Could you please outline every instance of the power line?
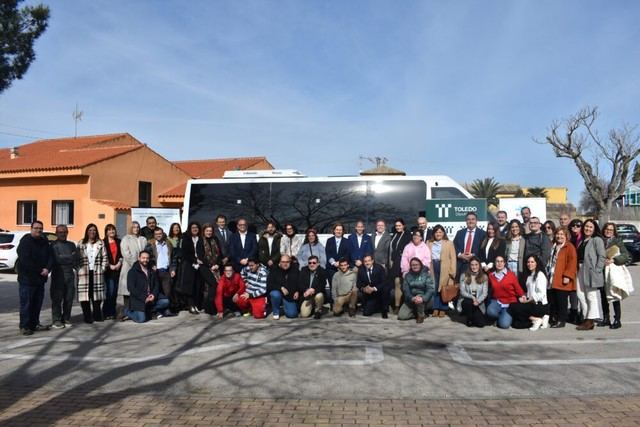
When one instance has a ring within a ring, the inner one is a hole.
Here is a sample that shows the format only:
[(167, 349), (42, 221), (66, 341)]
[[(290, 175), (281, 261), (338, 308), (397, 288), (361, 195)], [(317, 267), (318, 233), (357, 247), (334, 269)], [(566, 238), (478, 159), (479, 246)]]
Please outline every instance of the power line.
[(24, 138), (31, 139), (40, 139), (43, 137), (39, 136), (27, 135), (22, 134), (18, 134), (7, 132), (0, 131), (0, 134), (5, 135), (11, 136)]
[(0, 122), (0, 126), (15, 129), (31, 132), (34, 132), (46, 134), (57, 136), (60, 136), (60, 134), (55, 132), (47, 131), (36, 129), (11, 125), (4, 123)]

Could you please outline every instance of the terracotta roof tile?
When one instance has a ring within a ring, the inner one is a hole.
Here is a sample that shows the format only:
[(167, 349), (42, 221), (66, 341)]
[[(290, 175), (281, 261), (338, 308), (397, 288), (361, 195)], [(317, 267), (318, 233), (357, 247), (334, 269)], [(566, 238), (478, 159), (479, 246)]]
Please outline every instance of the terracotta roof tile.
[[(219, 179), (223, 177), (224, 172), (234, 170), (244, 170), (256, 165), (261, 162), (265, 162), (271, 166), (266, 157), (244, 157), (242, 158), (229, 158), (201, 160), (177, 161), (173, 161), (174, 164), (189, 174), (192, 178), (207, 179)], [(160, 195), (160, 197), (183, 197), (185, 192), (186, 182), (176, 186)]]
[(97, 199), (91, 199), (96, 202), (104, 205), (109, 206), (117, 210), (127, 210), (131, 209), (131, 206), (123, 202), (113, 200)]
[(193, 178), (212, 179), (222, 178), (225, 171), (234, 170), (243, 170), (251, 167), (260, 162), (267, 161), (265, 157), (246, 157), (242, 158), (230, 158), (216, 159), (200, 160), (178, 161), (173, 161), (174, 164), (185, 171)]
[(127, 133), (116, 134), (40, 140), (17, 147), (18, 157), (11, 160), (11, 149), (7, 148), (0, 149), (0, 173), (22, 172), (31, 171), (79, 168), (111, 158), (145, 146)]

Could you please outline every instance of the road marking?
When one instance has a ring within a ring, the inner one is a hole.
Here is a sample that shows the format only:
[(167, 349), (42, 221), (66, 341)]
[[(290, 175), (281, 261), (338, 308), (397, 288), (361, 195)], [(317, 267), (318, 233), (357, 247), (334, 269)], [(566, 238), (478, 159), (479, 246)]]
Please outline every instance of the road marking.
[[(359, 366), (375, 364), (384, 361), (384, 353), (382, 344), (365, 341), (349, 341), (345, 340), (327, 341), (306, 341), (302, 342), (259, 340), (249, 340), (224, 343), (194, 348), (182, 351), (175, 351), (140, 357), (123, 357), (101, 356), (46, 355), (11, 353), (0, 353), (0, 360), (34, 360), (88, 362), (101, 362), (119, 364), (133, 364), (168, 359), (175, 359), (181, 357), (226, 350), (246, 346), (248, 350), (260, 347), (270, 347), (275, 346), (311, 348), (342, 348), (346, 347), (361, 348), (365, 350), (364, 359), (336, 359), (316, 360), (316, 365), (336, 365)], [(5, 346), (3, 350), (13, 350), (30, 345), (51, 341), (60, 342), (93, 343), (89, 340), (81, 340), (70, 338), (45, 337), (21, 340)]]
[(631, 364), (640, 363), (640, 357), (612, 358), (547, 359), (510, 359), (488, 360), (475, 360), (469, 355), (464, 346), (490, 346), (501, 345), (513, 347), (527, 345), (563, 345), (570, 344), (574, 345), (585, 344), (613, 344), (640, 343), (640, 339), (629, 338), (627, 339), (610, 339), (564, 340), (516, 341), (457, 341), (452, 344), (446, 346), (451, 357), (455, 362), (468, 365), (481, 366), (505, 366), (534, 365), (543, 366), (547, 365), (604, 364)]

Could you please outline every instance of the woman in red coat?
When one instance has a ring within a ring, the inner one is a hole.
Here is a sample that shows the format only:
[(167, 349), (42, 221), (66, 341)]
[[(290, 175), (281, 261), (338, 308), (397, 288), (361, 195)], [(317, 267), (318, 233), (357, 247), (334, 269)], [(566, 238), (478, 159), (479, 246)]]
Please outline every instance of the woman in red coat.
[(510, 328), (513, 320), (509, 310), (510, 306), (519, 304), (524, 297), (524, 293), (515, 274), (506, 268), (506, 261), (503, 255), (498, 255), (495, 259), (495, 271), (489, 274), (489, 280), (491, 291), (491, 298), (486, 310), (486, 313), (490, 318), (497, 319), (497, 326), (502, 329), (506, 329)]

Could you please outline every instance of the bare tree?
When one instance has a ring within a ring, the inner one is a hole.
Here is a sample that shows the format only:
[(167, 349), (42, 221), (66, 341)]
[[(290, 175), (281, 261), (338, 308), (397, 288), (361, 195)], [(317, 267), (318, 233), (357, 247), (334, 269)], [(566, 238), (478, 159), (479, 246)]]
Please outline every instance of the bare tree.
[(601, 222), (609, 220), (613, 203), (623, 193), (629, 181), (630, 166), (633, 161), (640, 153), (640, 138), (636, 133), (636, 128), (625, 125), (619, 129), (611, 129), (608, 133), (607, 138), (601, 138), (594, 126), (595, 122), (599, 115), (597, 107), (585, 107), (572, 116), (562, 121), (554, 121), (551, 125), (549, 132), (543, 141), (534, 140), (538, 143), (551, 145), (556, 157), (572, 159), (585, 183), (585, 188), (595, 205), (595, 213)]

